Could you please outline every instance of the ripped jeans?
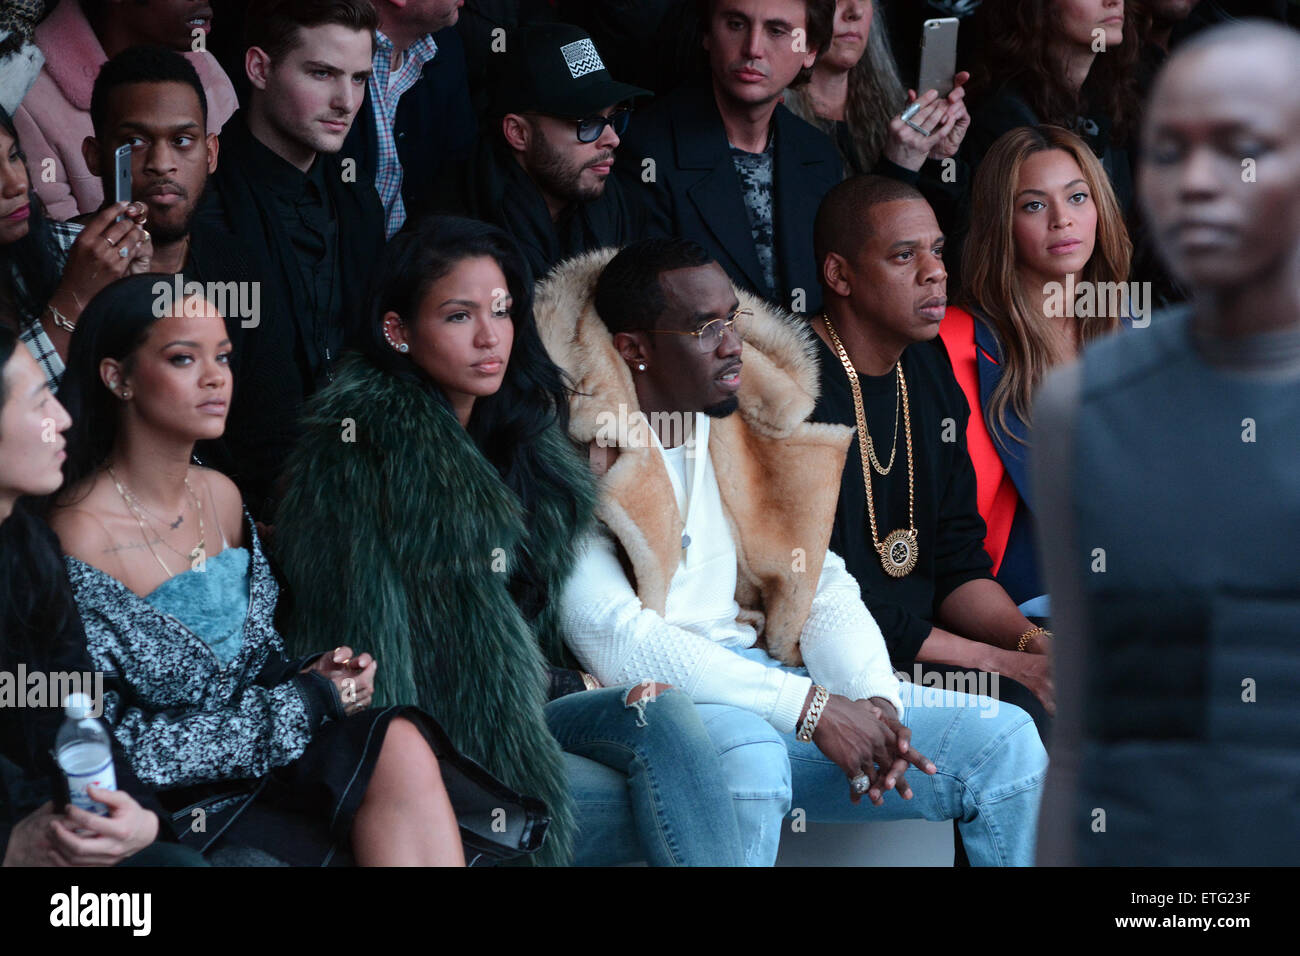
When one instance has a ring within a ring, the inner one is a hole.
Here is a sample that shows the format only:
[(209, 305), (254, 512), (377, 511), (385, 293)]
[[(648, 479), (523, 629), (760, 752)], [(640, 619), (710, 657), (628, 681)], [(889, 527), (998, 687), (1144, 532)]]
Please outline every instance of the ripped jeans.
[[(597, 866), (644, 861), (653, 866), (732, 866), (744, 864), (744, 847), (760, 841), (756, 834), (742, 835), (719, 753), (704, 724), (705, 713), (677, 688), (627, 706), (625, 699), (636, 684), (570, 694), (548, 703), (544, 711), (551, 733), (561, 744), (579, 825), (575, 864)], [(767, 826), (767, 817), (754, 820), (757, 826)]]

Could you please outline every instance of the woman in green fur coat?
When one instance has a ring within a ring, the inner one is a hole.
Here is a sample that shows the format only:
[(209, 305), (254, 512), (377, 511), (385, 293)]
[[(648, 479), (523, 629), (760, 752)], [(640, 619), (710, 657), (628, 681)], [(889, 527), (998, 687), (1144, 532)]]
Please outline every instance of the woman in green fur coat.
[(558, 633), (555, 604), (594, 506), (593, 479), (566, 437), (567, 398), (561, 373), (546, 354), (534, 325), (529, 274), (512, 240), (497, 228), (466, 219), (436, 218), (405, 231), (392, 242), (379, 269), (361, 355), (344, 360), (336, 380), (310, 404), (301, 441), (288, 460), (288, 490), (277, 513), (275, 544), (290, 596), (284, 633), (290, 646), (313, 647), (327, 634), (333, 644), (371, 647), (381, 669), (374, 702), (414, 701), (438, 719), (455, 746), (512, 787), (546, 802), (552, 824), (545, 844), (531, 859), (544, 864), (609, 864), (641, 859), (654, 865), (739, 865), (742, 844), (721, 763), (688, 697), (649, 681), (623, 688), (593, 689), (595, 680), (572, 669)]

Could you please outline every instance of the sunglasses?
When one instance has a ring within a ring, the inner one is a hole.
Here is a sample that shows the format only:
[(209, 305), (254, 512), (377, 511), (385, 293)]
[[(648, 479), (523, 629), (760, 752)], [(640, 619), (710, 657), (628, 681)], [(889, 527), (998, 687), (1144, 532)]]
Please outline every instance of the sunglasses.
[(580, 119), (576, 121), (578, 141), (584, 143), (593, 143), (601, 137), (606, 126), (611, 127), (616, 135), (622, 136), (626, 132), (631, 114), (631, 109), (623, 108), (615, 111), (606, 117), (596, 116)]

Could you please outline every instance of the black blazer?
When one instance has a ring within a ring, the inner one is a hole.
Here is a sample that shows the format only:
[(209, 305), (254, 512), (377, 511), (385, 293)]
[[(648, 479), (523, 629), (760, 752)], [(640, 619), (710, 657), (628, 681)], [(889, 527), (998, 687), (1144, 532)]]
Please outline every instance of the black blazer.
[[(635, 115), (620, 150), (616, 168), (633, 194), (646, 204), (649, 220), (661, 232), (697, 241), (709, 251), (737, 285), (765, 296), (763, 276), (752, 236), (740, 180), (734, 167), (726, 134), (711, 88), (689, 88), (676, 91)], [(843, 178), (842, 162), (833, 144), (826, 135), (778, 104), (775, 112), (774, 207), (775, 245), (779, 306), (808, 314), (820, 310), (822, 297), (813, 250), (813, 226), (818, 207), (825, 193)], [(653, 182), (644, 181), (651, 176), (645, 160), (654, 159)]]
[(296, 259), (291, 236), (292, 224), (282, 221), (261, 178), (259, 164), (265, 162), (241, 110), (231, 117), (221, 134), (221, 161), (211, 179), (200, 215), (205, 222), (234, 234), (242, 242), (249, 257), (262, 268), (264, 280), (275, 284), (275, 302), (288, 303), (294, 322), (293, 360), (298, 364), (303, 399), (332, 377), (332, 365), (341, 349), (354, 345), (359, 339), (366, 310), (370, 275), (385, 248), (384, 212), (370, 176), (363, 170), (345, 177), (339, 155), (321, 155), (329, 203), (339, 225), (337, 249), (342, 301), (342, 329), (322, 329), (316, 335), (316, 317), (304, 315), (298, 304), (312, 301)]

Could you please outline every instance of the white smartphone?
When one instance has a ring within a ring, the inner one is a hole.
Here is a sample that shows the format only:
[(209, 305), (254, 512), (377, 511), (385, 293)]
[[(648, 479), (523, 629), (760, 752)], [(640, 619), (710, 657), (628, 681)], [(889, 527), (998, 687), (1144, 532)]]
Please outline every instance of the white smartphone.
[(952, 17), (926, 20), (922, 28), (919, 77), (916, 89), (918, 98), (930, 89), (935, 89), (941, 98), (947, 96), (953, 90), (953, 80), (956, 70), (957, 43), (959, 20)]

